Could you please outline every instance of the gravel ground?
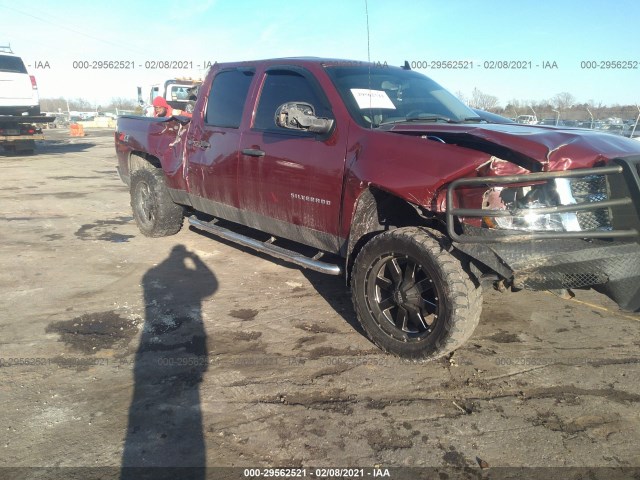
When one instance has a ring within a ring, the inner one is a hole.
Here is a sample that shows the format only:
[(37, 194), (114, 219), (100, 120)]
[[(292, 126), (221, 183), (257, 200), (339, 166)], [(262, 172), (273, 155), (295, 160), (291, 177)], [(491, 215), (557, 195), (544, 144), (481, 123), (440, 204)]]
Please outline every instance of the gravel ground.
[(0, 283), (1, 383), (0, 467), (110, 467), (114, 476), (121, 466), (298, 467), (435, 467), (475, 475), (505, 467), (640, 467), (640, 396), (640, 315), (622, 312), (608, 299), (592, 291), (578, 291), (575, 300), (565, 300), (546, 292), (486, 293), (480, 325), (471, 340), (448, 360), (413, 364), (381, 353), (360, 332), (342, 279), (308, 272), (185, 228), (175, 236), (150, 240), (139, 233), (132, 218), (127, 190), (116, 174), (112, 131), (89, 130), (87, 137), (70, 139), (67, 131), (50, 131), (33, 156), (0, 155), (2, 174), (0, 197), (1, 258)]

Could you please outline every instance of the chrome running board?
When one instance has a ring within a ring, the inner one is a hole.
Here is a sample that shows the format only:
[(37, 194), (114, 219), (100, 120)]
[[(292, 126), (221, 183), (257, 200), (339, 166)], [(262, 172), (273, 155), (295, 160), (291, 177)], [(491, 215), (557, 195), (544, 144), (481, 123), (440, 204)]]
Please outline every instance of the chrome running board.
[(294, 251), (293, 251), (271, 244), (276, 239), (272, 237), (266, 241), (261, 241), (232, 231), (226, 228), (216, 225), (215, 221), (211, 222), (204, 222), (193, 216), (188, 218), (189, 224), (195, 228), (200, 229), (222, 238), (256, 250), (296, 265), (330, 275), (341, 275), (341, 268), (337, 265), (317, 260), (322, 256), (322, 252), (318, 252), (318, 254), (311, 258)]

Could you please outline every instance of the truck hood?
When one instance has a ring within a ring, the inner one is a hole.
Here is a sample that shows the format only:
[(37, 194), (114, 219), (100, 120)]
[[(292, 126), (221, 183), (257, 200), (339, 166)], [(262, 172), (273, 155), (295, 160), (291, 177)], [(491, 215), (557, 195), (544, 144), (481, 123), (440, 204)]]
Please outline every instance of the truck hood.
[(493, 156), (519, 166), (528, 171), (548, 171), (578, 168), (588, 168), (600, 165), (613, 158), (640, 154), (640, 143), (624, 137), (589, 130), (513, 124), (394, 124), (388, 131), (395, 133), (416, 136), (425, 136), (436, 137), (446, 143), (487, 153)]

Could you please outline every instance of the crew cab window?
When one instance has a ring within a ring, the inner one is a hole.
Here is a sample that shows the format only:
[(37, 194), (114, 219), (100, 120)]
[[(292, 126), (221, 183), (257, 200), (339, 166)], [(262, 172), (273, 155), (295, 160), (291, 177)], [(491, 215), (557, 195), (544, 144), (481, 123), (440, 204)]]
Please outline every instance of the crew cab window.
[(218, 73), (214, 79), (209, 96), (207, 105), (205, 121), (208, 125), (233, 128), (238, 128), (241, 122), (243, 109), (252, 80), (254, 72), (245, 70), (230, 70)]
[(277, 126), (275, 122), (275, 113), (278, 107), (287, 102), (304, 102), (309, 103), (314, 106), (317, 115), (322, 115), (324, 102), (320, 98), (307, 78), (296, 72), (287, 70), (274, 70), (268, 72), (265, 79), (254, 121), (253, 128), (260, 130), (273, 130), (291, 133), (291, 130)]

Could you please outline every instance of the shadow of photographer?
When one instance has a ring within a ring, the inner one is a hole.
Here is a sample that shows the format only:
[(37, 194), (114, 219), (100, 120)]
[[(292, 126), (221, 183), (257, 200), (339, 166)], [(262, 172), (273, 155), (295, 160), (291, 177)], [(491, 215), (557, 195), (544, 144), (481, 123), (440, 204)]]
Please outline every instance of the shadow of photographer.
[(172, 467), (183, 469), (178, 476), (192, 479), (205, 478), (206, 454), (203, 430), (199, 387), (208, 366), (207, 338), (202, 315), (202, 300), (216, 292), (218, 285), (215, 275), (194, 252), (190, 252), (182, 245), (177, 245), (163, 262), (147, 271), (142, 280), (145, 305), (145, 321), (134, 363), (134, 392), (129, 411), (128, 425), (122, 459), (121, 479), (158, 478), (158, 474)]

